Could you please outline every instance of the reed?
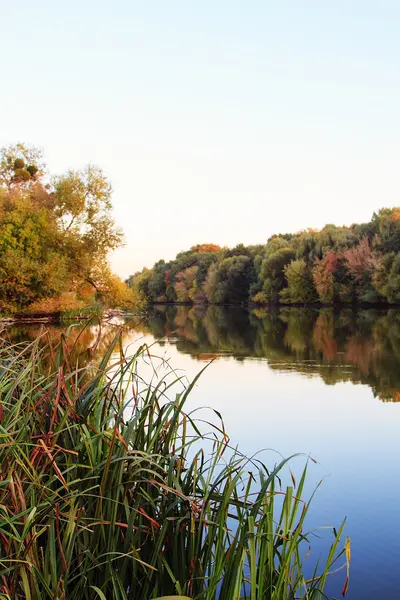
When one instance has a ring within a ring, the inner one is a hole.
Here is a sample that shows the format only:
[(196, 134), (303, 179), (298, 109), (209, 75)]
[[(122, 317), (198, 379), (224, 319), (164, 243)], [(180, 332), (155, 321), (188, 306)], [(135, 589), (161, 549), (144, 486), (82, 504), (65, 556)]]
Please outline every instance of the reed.
[(306, 579), (303, 566), (310, 541), (304, 526), (310, 503), (301, 499), (308, 467), (285, 488), (280, 485), (291, 459), (285, 459), (270, 469), (260, 462), (249, 460), (231, 447), (222, 420), (207, 424), (184, 407), (197, 378), (184, 388), (181, 379), (169, 371), (155, 375), (147, 386), (140, 378), (138, 366), (143, 357), (151, 361), (148, 347), (142, 346), (129, 358), (123, 354), (121, 339), (118, 333), (100, 362), (82, 369), (72, 364), (73, 353), (64, 335), (58, 345), (42, 337), (33, 343), (10, 346), (5, 341), (0, 349), (0, 599), (57, 600), (148, 600), (168, 595), (181, 595), (203, 600), (235, 600), (239, 598), (278, 600), (323, 598), (326, 579), (343, 553), (343, 526), (334, 531), (326, 562), (316, 564), (311, 577)]

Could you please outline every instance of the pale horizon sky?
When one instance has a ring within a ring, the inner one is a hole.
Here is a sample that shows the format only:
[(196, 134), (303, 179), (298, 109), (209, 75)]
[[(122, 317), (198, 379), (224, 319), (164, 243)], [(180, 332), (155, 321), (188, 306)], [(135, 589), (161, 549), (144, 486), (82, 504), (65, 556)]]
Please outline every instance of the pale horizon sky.
[(339, 0), (332, 1), (204, 0), (198, 3), (181, 0), (45, 1), (0, 2), (0, 46), (2, 59), (0, 109), (0, 146), (21, 141), (42, 147), (51, 172), (58, 173), (92, 162), (102, 167), (112, 182), (115, 219), (125, 232), (126, 246), (111, 257), (113, 268), (123, 278), (161, 258), (169, 259), (194, 244), (208, 242), (227, 245), (264, 243), (271, 234), (321, 227), (326, 223), (345, 224), (368, 221), (374, 211), (384, 206), (400, 205), (398, 168), (400, 136), (400, 1)]

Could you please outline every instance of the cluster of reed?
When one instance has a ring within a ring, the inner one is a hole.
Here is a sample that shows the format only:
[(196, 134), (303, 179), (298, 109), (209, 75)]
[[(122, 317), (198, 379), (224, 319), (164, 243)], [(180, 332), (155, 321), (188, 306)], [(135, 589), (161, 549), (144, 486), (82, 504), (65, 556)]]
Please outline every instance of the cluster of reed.
[(195, 381), (183, 389), (169, 373), (145, 385), (138, 376), (138, 362), (149, 350), (142, 345), (130, 359), (123, 354), (118, 334), (100, 362), (81, 369), (71, 363), (71, 351), (64, 336), (58, 344), (41, 338), (32, 343), (13, 345), (3, 342), (0, 353), (0, 599), (57, 600), (148, 600), (170, 595), (209, 600), (322, 598), (326, 579), (341, 553), (343, 525), (332, 533), (332, 543), (325, 563), (316, 566), (310, 579), (305, 578), (303, 566), (309, 541), (303, 525), (310, 505), (301, 498), (306, 475), (306, 468), (296, 483), (280, 488), (281, 473), (288, 468), (288, 459), (270, 469), (231, 450), (222, 422), (206, 427), (184, 408)]

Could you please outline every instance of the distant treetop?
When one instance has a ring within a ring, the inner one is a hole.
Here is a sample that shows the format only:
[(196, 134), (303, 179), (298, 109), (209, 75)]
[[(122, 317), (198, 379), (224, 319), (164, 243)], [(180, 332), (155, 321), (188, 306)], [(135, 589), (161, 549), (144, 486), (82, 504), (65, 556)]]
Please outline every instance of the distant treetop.
[(207, 244), (200, 244), (193, 246), (189, 249), (193, 252), (206, 253), (217, 253), (221, 251), (221, 247), (215, 244), (209, 243), (205, 243)]

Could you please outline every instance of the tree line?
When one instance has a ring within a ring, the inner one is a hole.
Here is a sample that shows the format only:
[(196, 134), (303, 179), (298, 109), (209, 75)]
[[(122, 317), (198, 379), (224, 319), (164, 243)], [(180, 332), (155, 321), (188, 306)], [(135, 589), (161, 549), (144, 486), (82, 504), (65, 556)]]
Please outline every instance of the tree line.
[(160, 260), (150, 269), (145, 268), (128, 278), (127, 284), (149, 303), (267, 304), (309, 304), (318, 303), (326, 305), (345, 304), (392, 304), (400, 302), (400, 207), (379, 209), (367, 223), (344, 226), (327, 225), (321, 230), (309, 229), (296, 233), (274, 235), (264, 244), (247, 246), (240, 244), (232, 249), (211, 244), (197, 245), (179, 254), (171, 261)]
[(70, 170), (63, 174), (54, 176), (48, 173), (41, 151), (22, 144), (17, 144), (0, 149), (0, 311), (28, 310), (41, 312), (74, 309), (95, 303), (123, 305), (134, 301), (134, 293), (111, 271), (107, 258), (107, 253), (122, 244), (122, 234), (112, 218), (111, 185), (100, 167), (89, 165), (80, 170)]

